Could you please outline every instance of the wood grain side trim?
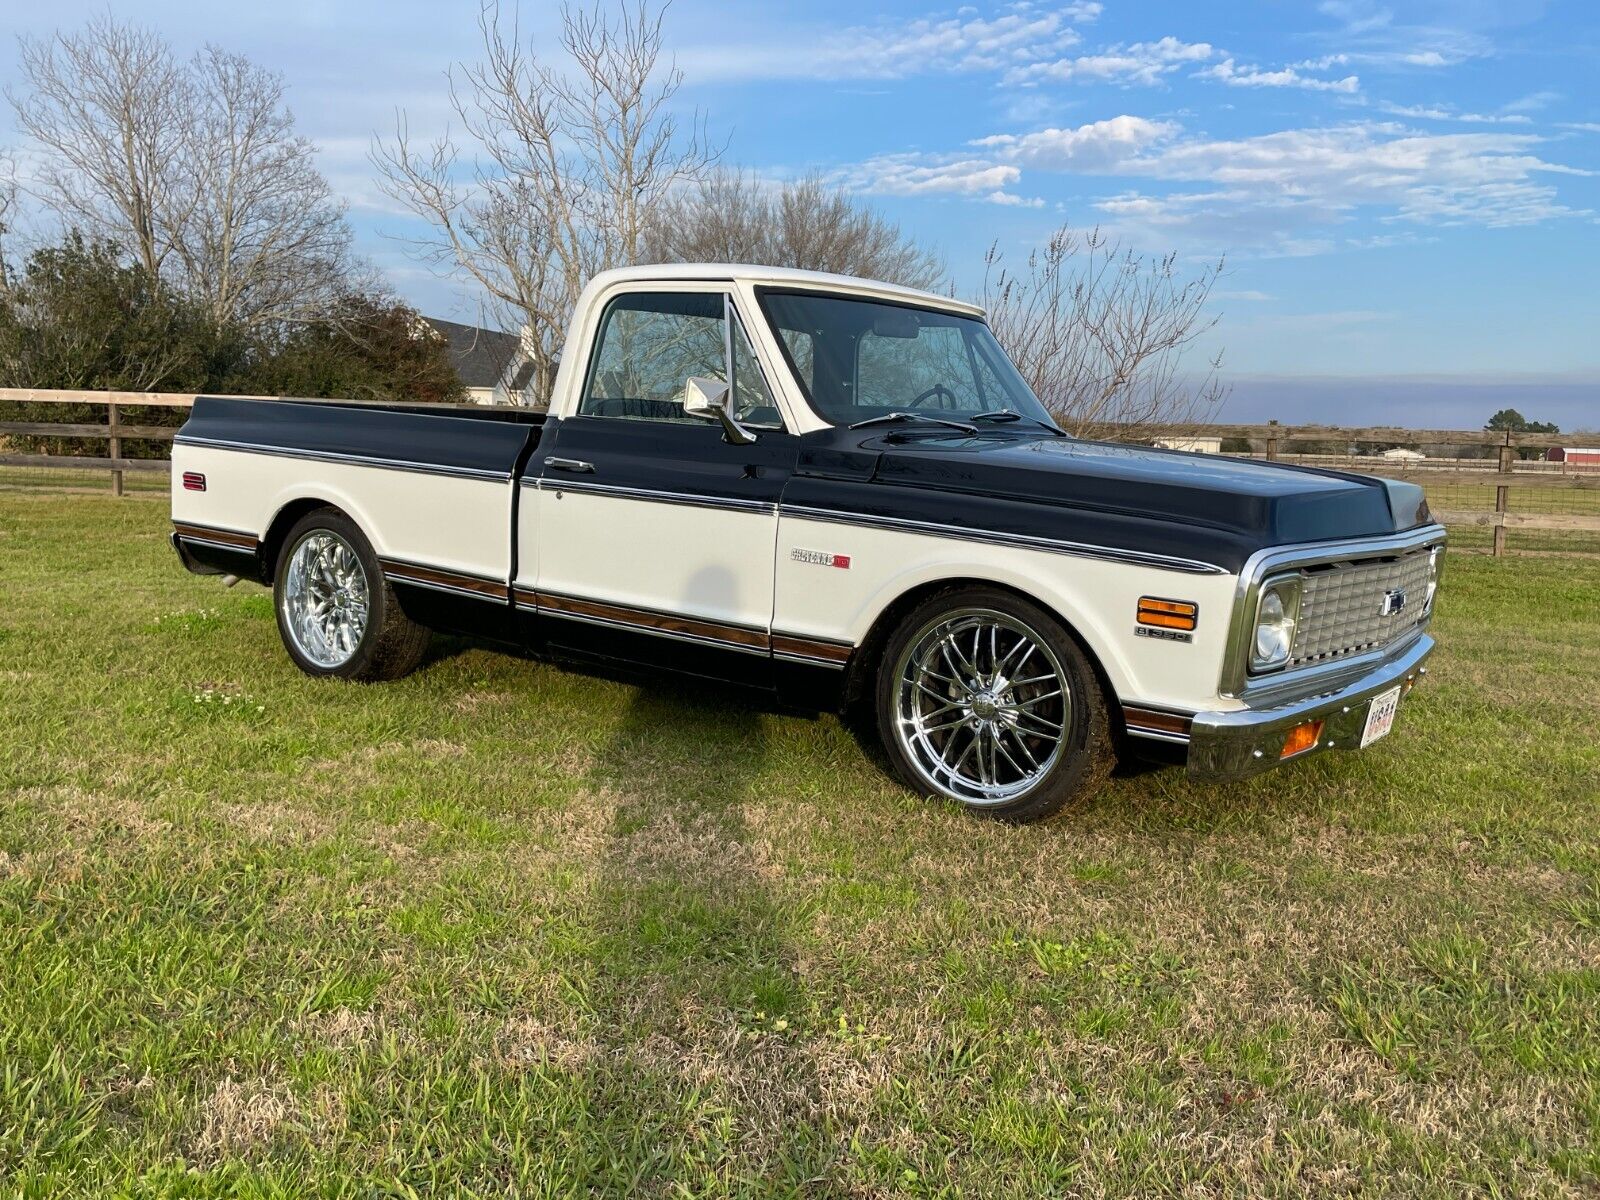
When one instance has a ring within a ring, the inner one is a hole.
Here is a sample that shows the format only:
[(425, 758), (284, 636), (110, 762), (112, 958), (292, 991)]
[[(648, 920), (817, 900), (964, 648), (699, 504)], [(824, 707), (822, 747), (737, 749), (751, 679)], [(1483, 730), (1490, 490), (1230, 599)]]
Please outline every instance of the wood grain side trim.
[(237, 531), (183, 522), (173, 521), (174, 531), (180, 538), (247, 550), (253, 552), (258, 549), (259, 540), (255, 535)]
[(785, 634), (769, 634), (764, 630), (526, 588), (517, 586), (512, 592), (518, 608), (705, 644), (818, 665), (841, 668), (847, 664), (855, 649), (853, 645)]
[(538, 591), (534, 593), (536, 607), (540, 610), (701, 641), (723, 644), (747, 650), (765, 651), (768, 647), (768, 635), (762, 630), (550, 593)]
[(382, 557), (380, 564), (385, 574), (396, 581), (503, 601), (509, 597), (509, 590), (506, 584), (500, 582), (449, 570)]
[(847, 644), (823, 641), (788, 634), (774, 633), (771, 640), (773, 653), (780, 657), (843, 667), (854, 652), (854, 647)]

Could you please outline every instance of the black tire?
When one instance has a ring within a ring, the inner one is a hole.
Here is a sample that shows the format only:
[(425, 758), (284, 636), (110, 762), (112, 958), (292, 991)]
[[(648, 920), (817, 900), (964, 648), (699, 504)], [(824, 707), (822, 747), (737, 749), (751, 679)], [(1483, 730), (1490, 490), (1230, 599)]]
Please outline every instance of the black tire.
[[(904, 616), (887, 640), (878, 668), (874, 705), (879, 736), (896, 776), (921, 795), (954, 800), (976, 815), (1017, 823), (1044, 820), (1088, 799), (1104, 784), (1115, 764), (1113, 731), (1104, 691), (1087, 653), (1055, 617), (1037, 605), (999, 588), (957, 587), (929, 597)], [(995, 629), (990, 646), (973, 653), (950, 649), (965, 644), (969, 623), (977, 643), (985, 639), (984, 628)], [(1048, 670), (1063, 682), (1062, 698), (1052, 698), (1050, 682), (1034, 682), (1034, 675)], [(1053, 741), (1035, 731), (1034, 721), (1059, 732)], [(1041, 662), (1006, 677), (1011, 664)], [(970, 659), (977, 665), (972, 673), (957, 665)], [(971, 789), (992, 784), (992, 791), (978, 796)], [(971, 738), (964, 756), (959, 738)], [(975, 748), (978, 766), (967, 765)], [(984, 671), (983, 654), (988, 653), (990, 670)], [(927, 671), (944, 671), (948, 682)], [(982, 770), (987, 745), (988, 777)]]
[[(394, 680), (411, 672), (418, 666), (430, 645), (431, 631), (406, 617), (369, 542), (356, 523), (339, 510), (329, 507), (310, 512), (295, 523), (285, 538), (274, 571), (274, 609), (280, 636), (292, 662), (307, 675), (367, 682)], [(297, 548), (314, 534), (332, 534), (354, 553), (363, 574), (368, 600), (366, 619), (359, 641), (343, 661), (331, 663), (319, 662), (303, 650), (290, 626), (288, 590), (291, 562)]]

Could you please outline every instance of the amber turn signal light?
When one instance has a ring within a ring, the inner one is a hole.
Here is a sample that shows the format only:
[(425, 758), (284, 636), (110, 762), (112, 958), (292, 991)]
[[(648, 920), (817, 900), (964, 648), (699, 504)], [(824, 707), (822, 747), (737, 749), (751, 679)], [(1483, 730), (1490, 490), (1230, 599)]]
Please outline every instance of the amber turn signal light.
[(1313, 748), (1318, 744), (1325, 722), (1319, 719), (1301, 724), (1291, 729), (1286, 737), (1279, 758), (1288, 758)]
[(1137, 621), (1142, 625), (1189, 631), (1195, 630), (1197, 624), (1198, 607), (1196, 603), (1147, 597), (1141, 597), (1138, 602)]

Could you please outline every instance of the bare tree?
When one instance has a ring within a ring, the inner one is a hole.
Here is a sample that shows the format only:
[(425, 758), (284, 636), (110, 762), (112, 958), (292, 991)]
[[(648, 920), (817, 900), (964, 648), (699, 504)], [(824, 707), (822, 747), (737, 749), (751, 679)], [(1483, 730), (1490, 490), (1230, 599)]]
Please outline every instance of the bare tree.
[(14, 174), (14, 165), (9, 155), (0, 150), (0, 299), (4, 299), (8, 293), (11, 285), (11, 264), (9, 246), (9, 238), (15, 225), (17, 189)]
[(212, 319), (253, 325), (298, 320), (327, 307), (333, 286), (356, 271), (344, 211), (316, 166), (311, 142), (295, 134), (281, 76), (213, 47), (180, 65), (160, 36), (102, 15), (77, 33), (22, 43), (22, 88), (6, 89), (21, 127), (43, 150), (41, 169), (28, 185), (61, 224), (122, 245), (151, 276), (202, 302)]
[(814, 173), (795, 181), (767, 184), (741, 170), (723, 170), (710, 174), (691, 187), (679, 189), (652, 210), (645, 253), (659, 261), (710, 262), (744, 262), (818, 270), (878, 279), (924, 289), (939, 288), (947, 273), (938, 255), (920, 246), (893, 223)]
[(70, 226), (122, 243), (152, 277), (158, 277), (172, 249), (173, 227), (189, 195), (184, 179), (185, 117), (191, 106), (191, 83), (166, 44), (156, 33), (117, 23), (108, 13), (92, 20), (79, 34), (57, 34), (46, 40), (22, 39), (19, 61), (26, 91), (7, 86), (6, 93), (16, 112), (20, 128), (47, 153), (30, 186), (40, 200)]
[(359, 285), (344, 208), (316, 166), (313, 143), (294, 133), (293, 116), (285, 105), (283, 78), (236, 55), (211, 46), (195, 58), (190, 71), (195, 105), (189, 121), (189, 157), (197, 186), (174, 241), (188, 294), (201, 301), (213, 319), (253, 325), (280, 321), (302, 322), (330, 312), (339, 293)]
[(451, 71), (451, 101), (472, 148), (466, 153), (447, 136), (426, 146), (414, 146), (402, 115), (394, 142), (374, 147), (383, 190), (427, 222), (432, 232), (413, 244), (422, 257), (438, 266), (463, 269), (483, 289), (501, 322), (521, 326), (540, 398), (549, 392), (567, 316), (585, 281), (600, 270), (640, 260), (648, 214), (677, 184), (700, 177), (716, 157), (699, 124), (683, 129), (668, 105), (683, 80), (675, 66), (661, 69), (663, 9), (646, 0), (624, 3), (614, 17), (595, 9), (563, 8), (560, 44), (568, 62), (564, 71), (541, 59), (493, 0), (479, 12), (484, 59)]
[(996, 247), (987, 255), (983, 299), (992, 329), (1039, 398), (1068, 431), (1080, 434), (1103, 433), (1114, 424), (1118, 440), (1147, 441), (1167, 430), (1156, 427), (1202, 424), (1226, 398), (1227, 390), (1220, 380), (1220, 354), (1194, 375), (1183, 372), (1185, 355), (1218, 321), (1206, 311), (1212, 289), (1224, 266), (1220, 261), (1185, 279), (1175, 255), (1147, 258), (1109, 239), (1097, 228), (1084, 235), (1063, 225), (1017, 274), (1007, 269)]

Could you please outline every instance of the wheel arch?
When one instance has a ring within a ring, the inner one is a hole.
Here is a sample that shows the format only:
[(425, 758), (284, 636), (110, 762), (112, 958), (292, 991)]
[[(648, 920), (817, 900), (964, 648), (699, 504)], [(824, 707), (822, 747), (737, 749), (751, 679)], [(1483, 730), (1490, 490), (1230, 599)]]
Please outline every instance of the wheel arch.
[(274, 582), (277, 564), (289, 532), (297, 522), (309, 513), (323, 509), (330, 509), (341, 514), (361, 528), (362, 524), (358, 517), (339, 501), (320, 495), (307, 495), (288, 500), (277, 509), (260, 541), (258, 549), (258, 566), (260, 582), (269, 586)]
[(977, 588), (1001, 591), (1039, 607), (1056, 620), (1082, 652), (1092, 668), (1114, 723), (1120, 725), (1120, 700), (1100, 655), (1075, 621), (1056, 604), (1009, 581), (971, 574), (957, 574), (918, 583), (902, 591), (882, 607), (852, 656), (845, 688), (845, 705), (848, 710), (859, 711), (864, 703), (870, 703), (873, 685), (887, 643), (893, 632), (914, 608), (930, 597), (944, 591)]

